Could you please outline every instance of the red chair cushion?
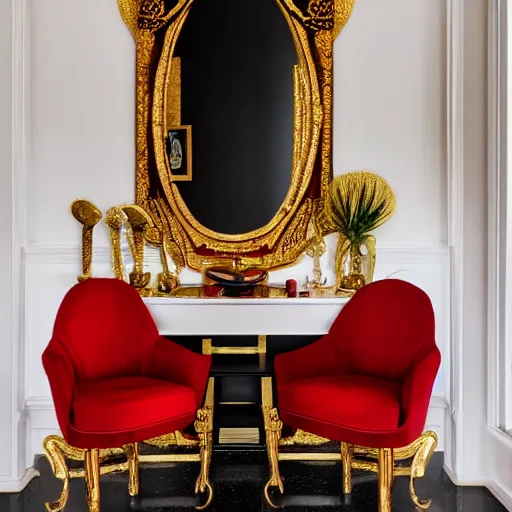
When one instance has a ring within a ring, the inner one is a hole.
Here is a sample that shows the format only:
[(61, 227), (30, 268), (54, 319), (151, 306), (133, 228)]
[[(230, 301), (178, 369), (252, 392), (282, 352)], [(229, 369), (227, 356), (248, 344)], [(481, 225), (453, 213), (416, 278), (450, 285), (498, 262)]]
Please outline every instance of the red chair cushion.
[[(284, 383), (278, 387), (279, 407), (284, 420), (292, 427), (299, 428), (311, 432), (319, 432), (318, 423), (330, 424), (329, 432), (332, 436), (333, 427), (355, 430), (367, 430), (370, 424), (373, 431), (394, 431), (398, 428), (400, 420), (400, 401), (401, 385), (397, 382), (366, 376), (345, 374), (337, 376), (316, 377)], [(344, 441), (341, 432), (338, 439), (334, 436), (335, 440)]]
[(185, 386), (165, 381), (144, 377), (122, 377), (84, 382), (78, 384), (73, 408), (73, 416), (72, 421), (74, 428), (81, 431), (102, 432), (117, 432), (138, 429), (174, 418), (189, 416), (192, 422), (197, 409), (194, 390)]

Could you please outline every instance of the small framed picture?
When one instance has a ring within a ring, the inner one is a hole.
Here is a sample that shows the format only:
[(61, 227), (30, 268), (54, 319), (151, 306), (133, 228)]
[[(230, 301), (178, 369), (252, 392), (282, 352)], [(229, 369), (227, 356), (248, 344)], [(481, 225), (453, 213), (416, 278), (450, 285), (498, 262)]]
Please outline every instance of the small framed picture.
[(171, 176), (171, 181), (192, 181), (192, 127), (188, 125), (169, 127), (166, 142), (166, 148)]

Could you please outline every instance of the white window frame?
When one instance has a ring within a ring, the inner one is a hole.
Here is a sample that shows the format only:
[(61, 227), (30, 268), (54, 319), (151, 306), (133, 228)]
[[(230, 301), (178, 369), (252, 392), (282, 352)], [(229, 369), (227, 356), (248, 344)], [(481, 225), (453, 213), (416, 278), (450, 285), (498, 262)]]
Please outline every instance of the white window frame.
[(507, 31), (507, 26), (512, 26), (512, 9), (507, 9), (507, 0), (490, 0), (489, 5), (488, 104), (488, 365), (488, 426), (512, 435), (512, 167), (507, 160), (508, 148), (512, 148), (512, 79), (507, 85), (507, 69), (512, 69), (512, 31)]
[(502, 20), (499, 31), (501, 44), (500, 49), (501, 56), (500, 75), (502, 98), (500, 98), (498, 115), (501, 127), (501, 140), (506, 141), (500, 149), (500, 167), (505, 170), (506, 178), (504, 185), (507, 197), (506, 202), (506, 219), (504, 228), (506, 232), (505, 269), (505, 302), (504, 335), (501, 340), (501, 348), (500, 359), (502, 380), (501, 384), (504, 388), (499, 395), (499, 427), (503, 430), (512, 435), (512, 159), (508, 159), (508, 153), (512, 154), (512, 81), (508, 77), (508, 70), (512, 70), (512, 32), (507, 28), (512, 26), (512, 9), (507, 8), (507, 1), (500, 1)]

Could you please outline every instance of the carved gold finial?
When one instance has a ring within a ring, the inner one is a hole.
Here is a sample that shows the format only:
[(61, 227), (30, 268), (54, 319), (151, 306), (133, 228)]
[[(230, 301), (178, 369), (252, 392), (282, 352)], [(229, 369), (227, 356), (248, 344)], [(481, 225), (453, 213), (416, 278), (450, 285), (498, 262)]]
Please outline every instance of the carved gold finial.
[(143, 268), (144, 264), (144, 231), (149, 227), (153, 226), (152, 220), (148, 213), (139, 206), (135, 205), (126, 205), (119, 208), (126, 214), (132, 233), (130, 237), (133, 241), (130, 246), (134, 263), (133, 270), (130, 274), (130, 284), (136, 288), (141, 289), (145, 288), (149, 283), (151, 275), (149, 272), (144, 273)]
[(127, 215), (117, 206), (113, 206), (106, 212), (105, 223), (110, 229), (110, 233), (112, 248), (112, 261), (114, 273), (117, 279), (124, 280), (124, 268), (121, 247), (121, 235), (120, 233), (123, 226), (128, 220)]
[(138, 0), (118, 0), (118, 5), (121, 16), (124, 22), (128, 27), (132, 33), (133, 36), (136, 37), (138, 29), (137, 23), (138, 9)]
[(71, 203), (70, 208), (72, 214), (76, 220), (82, 224), (82, 274), (78, 278), (79, 282), (84, 281), (90, 278), (92, 257), (93, 230), (95, 226), (102, 218), (102, 213), (97, 207), (87, 200), (81, 199), (77, 199)]
[[(147, 229), (144, 233), (145, 239), (151, 244), (159, 248), (163, 271), (157, 275), (157, 288), (160, 293), (169, 293), (180, 285), (178, 274), (182, 271), (185, 266), (184, 256), (177, 243), (171, 240), (169, 234), (162, 234), (157, 228), (153, 227)], [(175, 271), (169, 270), (168, 255), (170, 256), (175, 266)]]
[(334, 0), (335, 6), (334, 19), (333, 40), (337, 37), (348, 21), (351, 15), (355, 1), (356, 0)]

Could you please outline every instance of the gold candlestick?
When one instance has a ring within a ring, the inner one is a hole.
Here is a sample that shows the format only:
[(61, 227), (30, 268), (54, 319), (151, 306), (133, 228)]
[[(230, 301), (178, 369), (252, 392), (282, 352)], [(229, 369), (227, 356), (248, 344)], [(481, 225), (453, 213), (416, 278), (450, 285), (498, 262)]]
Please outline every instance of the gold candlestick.
[(326, 250), (326, 246), (323, 238), (319, 237), (315, 237), (310, 245), (306, 251), (307, 255), (313, 258), (313, 280), (309, 283), (314, 287), (324, 286), (326, 283), (326, 279), (322, 280), (322, 274), (320, 262), (320, 257), (324, 254)]
[(114, 273), (117, 279), (124, 280), (124, 268), (121, 247), (121, 236), (120, 232), (122, 227), (128, 220), (126, 214), (119, 207), (115, 206), (109, 209), (106, 213), (105, 222), (110, 229), (110, 234), (112, 249), (112, 261)]
[(87, 200), (81, 199), (77, 199), (71, 203), (70, 208), (72, 214), (76, 220), (82, 224), (82, 275), (78, 276), (78, 281), (81, 282), (91, 278), (92, 251), (93, 241), (93, 230), (95, 226), (102, 218), (102, 213), (97, 207)]
[(152, 227), (153, 223), (151, 218), (140, 206), (134, 205), (126, 205), (120, 207), (127, 217), (133, 233), (133, 245), (130, 246), (134, 263), (133, 269), (129, 276), (130, 278), (130, 284), (136, 288), (141, 289), (145, 288), (149, 283), (151, 275), (149, 272), (144, 273), (144, 231), (148, 228)]

